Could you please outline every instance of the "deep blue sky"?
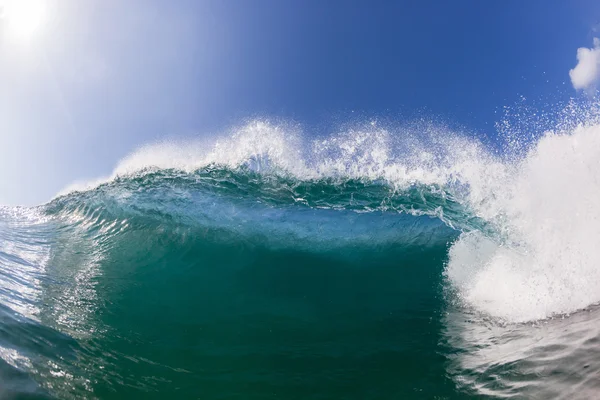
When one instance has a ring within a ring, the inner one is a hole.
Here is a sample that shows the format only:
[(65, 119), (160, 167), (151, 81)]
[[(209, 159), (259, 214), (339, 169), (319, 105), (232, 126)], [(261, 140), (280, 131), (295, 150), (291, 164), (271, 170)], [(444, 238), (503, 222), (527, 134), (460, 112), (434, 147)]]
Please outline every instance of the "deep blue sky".
[(482, 135), (492, 135), (502, 107), (514, 105), (521, 97), (553, 102), (578, 95), (570, 84), (568, 71), (575, 66), (577, 47), (590, 47), (600, 20), (600, 1), (407, 1), (239, 0), (235, 1), (89, 0), (38, 0), (47, 2), (45, 22), (26, 38), (11, 34), (9, 14), (0, 20), (0, 204), (31, 204), (43, 202), (71, 182), (109, 174), (118, 160), (142, 144), (165, 137), (203, 135), (221, 131), (249, 117), (276, 117), (300, 122), (307, 132), (322, 132), (348, 119), (380, 117), (399, 120), (426, 115), (460, 125)]

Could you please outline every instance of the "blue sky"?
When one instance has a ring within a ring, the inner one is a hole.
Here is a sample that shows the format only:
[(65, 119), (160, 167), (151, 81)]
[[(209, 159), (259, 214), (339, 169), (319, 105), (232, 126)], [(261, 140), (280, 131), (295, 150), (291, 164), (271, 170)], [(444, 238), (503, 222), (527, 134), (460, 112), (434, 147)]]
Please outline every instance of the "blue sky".
[(71, 182), (109, 174), (120, 159), (140, 145), (167, 137), (209, 135), (253, 117), (272, 117), (292, 120), (303, 125), (305, 131), (322, 133), (344, 121), (363, 118), (408, 119), (424, 115), (457, 124), (482, 135), (493, 135), (501, 107), (518, 103), (522, 97), (541, 102), (558, 102), (580, 94), (572, 87), (568, 71), (577, 65), (577, 48), (591, 47), (600, 27), (600, 1), (386, 1), (240, 0), (236, 1), (86, 0), (21, 0), (43, 3), (44, 13), (38, 26), (25, 34), (16, 35), (16, 18), (7, 11), (10, 0), (0, 0), (0, 71), (0, 204), (34, 204), (44, 202)]

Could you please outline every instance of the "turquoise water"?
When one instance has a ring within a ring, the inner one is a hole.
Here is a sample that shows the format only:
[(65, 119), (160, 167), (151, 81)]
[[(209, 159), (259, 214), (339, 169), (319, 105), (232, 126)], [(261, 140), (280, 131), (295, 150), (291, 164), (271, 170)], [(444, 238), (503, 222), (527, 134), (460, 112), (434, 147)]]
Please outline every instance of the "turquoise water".
[[(147, 398), (258, 399), (448, 399), (510, 397), (515, 398), (591, 398), (599, 389), (600, 355), (595, 266), (571, 255), (573, 242), (560, 253), (561, 269), (543, 263), (537, 238), (526, 226), (508, 223), (519, 213), (497, 206), (514, 187), (541, 213), (545, 208), (531, 196), (543, 192), (526, 165), (517, 168), (468, 152), (475, 164), (440, 165), (441, 170), (453, 172), (442, 180), (429, 178), (419, 169), (407, 169), (399, 175), (422, 174), (399, 185), (385, 170), (303, 177), (285, 170), (265, 169), (264, 159), (251, 158), (237, 166), (212, 163), (190, 169), (154, 167), (118, 175), (90, 188), (72, 191), (36, 208), (8, 207), (0, 208), (0, 398), (112, 399)], [(552, 229), (548, 218), (536, 220), (553, 249), (561, 249)], [(576, 228), (596, 239), (590, 211)], [(530, 184), (521, 187), (518, 179), (502, 181), (504, 191), (496, 191), (498, 176), (525, 177)], [(493, 196), (477, 197), (488, 185)], [(544, 161), (538, 152), (531, 165)], [(546, 148), (558, 139), (548, 137)], [(518, 197), (509, 196), (514, 207)]]
[[(24, 331), (29, 339), (12, 343), (32, 364), (30, 379), (59, 397), (129, 398), (140, 395), (157, 397), (260, 398), (277, 396), (288, 398), (364, 397), (412, 393), (416, 395), (454, 394), (452, 381), (444, 375), (444, 362), (439, 341), (444, 306), (441, 275), (447, 244), (456, 234), (437, 220), (385, 211), (361, 213), (343, 208), (362, 209), (390, 194), (389, 187), (352, 182), (339, 186), (325, 183), (301, 185), (287, 194), (266, 190), (260, 175), (217, 170), (185, 175), (167, 172), (116, 182), (82, 194), (71, 194), (37, 210), (5, 210), (3, 235), (19, 235), (18, 247), (33, 257), (48, 257), (44, 271), (39, 271), (25, 259), (5, 254), (10, 264), (3, 267), (5, 285), (14, 280), (23, 283), (17, 303), (31, 318), (13, 322), (15, 340)], [(336, 202), (340, 209), (319, 209), (294, 202), (299, 193), (310, 202)], [(337, 199), (363, 192), (362, 204)], [(275, 188), (291, 187), (287, 181), (269, 182)], [(6, 300), (15, 300), (7, 289)], [(24, 266), (18, 275), (14, 265)], [(394, 199), (402, 205), (402, 195)]]

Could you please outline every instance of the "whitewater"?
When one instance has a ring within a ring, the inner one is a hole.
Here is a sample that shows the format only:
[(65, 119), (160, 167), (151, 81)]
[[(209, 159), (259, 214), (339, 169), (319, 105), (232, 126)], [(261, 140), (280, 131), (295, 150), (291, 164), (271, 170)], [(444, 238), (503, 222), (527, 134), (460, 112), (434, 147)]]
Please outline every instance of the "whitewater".
[(502, 143), (486, 143), (437, 123), (422, 121), (390, 128), (371, 121), (324, 136), (309, 135), (295, 123), (252, 120), (214, 138), (158, 142), (140, 148), (121, 161), (109, 177), (69, 186), (46, 204), (35, 207), (0, 207), (0, 384), (0, 396), (10, 398), (160, 398), (175, 396), (182, 398), (381, 398), (392, 393), (403, 398), (513, 397), (518, 398), (589, 398), (598, 388), (600, 273), (600, 121), (595, 104), (568, 105), (556, 124), (538, 133), (505, 130)]

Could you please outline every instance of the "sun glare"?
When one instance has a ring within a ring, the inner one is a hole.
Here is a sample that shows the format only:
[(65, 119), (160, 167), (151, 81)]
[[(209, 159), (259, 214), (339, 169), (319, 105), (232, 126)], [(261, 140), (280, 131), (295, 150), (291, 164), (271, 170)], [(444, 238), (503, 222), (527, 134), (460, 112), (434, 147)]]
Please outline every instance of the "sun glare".
[(4, 3), (0, 2), (0, 9), (1, 7), (0, 16), (4, 21), (10, 32), (16, 36), (24, 38), (32, 36), (43, 25), (46, 15), (46, 0), (7, 0)]

